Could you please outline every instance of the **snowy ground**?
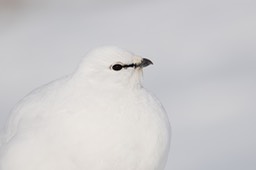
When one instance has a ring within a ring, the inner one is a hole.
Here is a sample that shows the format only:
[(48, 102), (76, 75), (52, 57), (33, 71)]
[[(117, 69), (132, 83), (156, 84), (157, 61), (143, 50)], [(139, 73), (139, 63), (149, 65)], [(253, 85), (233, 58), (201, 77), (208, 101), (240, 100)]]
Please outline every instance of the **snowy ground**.
[(207, 1), (197, 0), (193, 1), (141, 0), (120, 1), (114, 0), (94, 0), (88, 1), (76, 0), (1, 0), (0, 5), (0, 123), (0, 128), (2, 128), (10, 110), (23, 96), (36, 87), (62, 76), (68, 74), (74, 70), (81, 59), (89, 49), (102, 45), (116, 45), (130, 50), (154, 61), (154, 66), (146, 68), (144, 75), (144, 86), (155, 93), (162, 102), (169, 114), (172, 125), (172, 145), (169, 159), (166, 170), (242, 170), (256, 170), (256, 164), (256, 103), (256, 1), (248, 0), (215, 0)]

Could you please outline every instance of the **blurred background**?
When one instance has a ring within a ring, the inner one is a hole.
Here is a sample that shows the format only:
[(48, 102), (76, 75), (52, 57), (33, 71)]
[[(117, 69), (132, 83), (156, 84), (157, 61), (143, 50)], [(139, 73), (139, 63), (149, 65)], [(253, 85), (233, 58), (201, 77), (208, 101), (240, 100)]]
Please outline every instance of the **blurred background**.
[(256, 170), (256, 164), (256, 24), (256, 1), (250, 0), (144, 0), (0, 0), (0, 129), (2, 129), (10, 111), (17, 102), (33, 89), (55, 79), (71, 73), (75, 70), (82, 57), (92, 48), (104, 45), (116, 45), (132, 51), (137, 54), (151, 59), (155, 65), (144, 70), (144, 86), (155, 94), (161, 100), (169, 115), (172, 126), (172, 142), (170, 154), (166, 170)]

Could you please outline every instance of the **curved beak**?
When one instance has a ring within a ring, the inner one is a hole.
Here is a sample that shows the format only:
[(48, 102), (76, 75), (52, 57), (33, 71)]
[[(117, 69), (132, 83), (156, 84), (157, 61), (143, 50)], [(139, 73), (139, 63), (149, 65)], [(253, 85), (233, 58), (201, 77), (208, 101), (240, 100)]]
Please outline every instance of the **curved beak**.
[(139, 63), (138, 67), (143, 68), (148, 66), (152, 64), (153, 66), (153, 62), (150, 60), (146, 58), (142, 58), (142, 60), (140, 64)]

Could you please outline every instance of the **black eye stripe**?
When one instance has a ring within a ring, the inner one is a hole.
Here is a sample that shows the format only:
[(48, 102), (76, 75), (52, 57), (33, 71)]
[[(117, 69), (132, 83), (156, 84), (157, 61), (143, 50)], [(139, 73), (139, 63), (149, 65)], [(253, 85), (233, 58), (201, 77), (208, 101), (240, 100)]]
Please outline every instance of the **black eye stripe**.
[(123, 68), (134, 67), (136, 67), (136, 64), (133, 63), (128, 65), (123, 65)]
[(130, 67), (135, 68), (137, 67), (137, 64), (132, 63), (132, 64), (123, 65), (121, 64), (115, 64), (112, 66), (111, 67), (113, 70), (118, 71), (119, 71), (123, 68), (127, 69), (128, 68)]

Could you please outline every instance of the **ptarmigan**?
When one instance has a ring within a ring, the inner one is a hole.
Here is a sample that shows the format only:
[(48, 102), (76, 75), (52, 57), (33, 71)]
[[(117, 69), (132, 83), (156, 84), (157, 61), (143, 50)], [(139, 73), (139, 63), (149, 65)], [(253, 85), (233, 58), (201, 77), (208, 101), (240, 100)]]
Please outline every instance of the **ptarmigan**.
[(13, 110), (6, 127), (6, 131), (3, 138), (0, 150), (0, 169), (3, 170), (163, 170), (166, 162), (169, 148), (170, 138), (170, 127), (167, 115), (160, 102), (141, 86), (142, 69), (153, 63), (148, 59), (142, 58), (127, 51), (116, 47), (101, 47), (91, 51), (83, 60), (77, 70), (71, 75), (55, 81), (35, 90), (22, 100)]

